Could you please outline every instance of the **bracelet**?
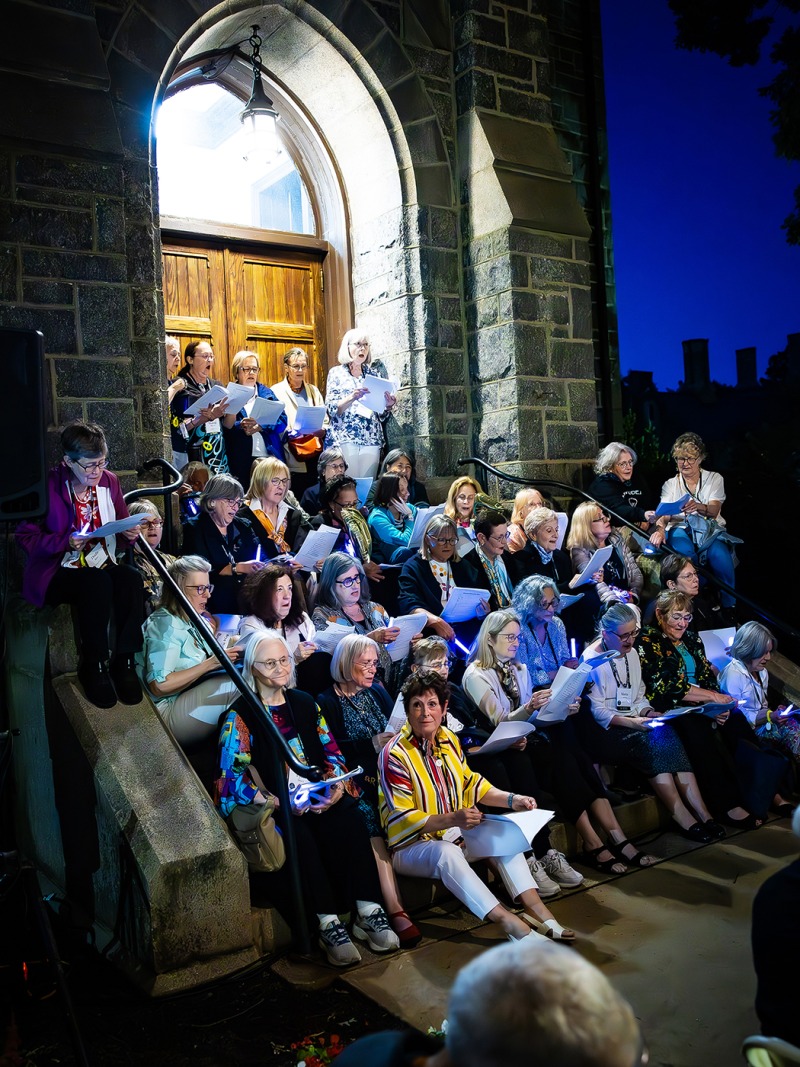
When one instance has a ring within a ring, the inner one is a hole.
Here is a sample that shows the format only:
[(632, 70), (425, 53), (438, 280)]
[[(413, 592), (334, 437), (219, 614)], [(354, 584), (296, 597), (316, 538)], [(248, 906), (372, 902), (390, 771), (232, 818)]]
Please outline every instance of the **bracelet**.
[(509, 793), (507, 800), (508, 808), (512, 810), (515, 796), (513, 793)]

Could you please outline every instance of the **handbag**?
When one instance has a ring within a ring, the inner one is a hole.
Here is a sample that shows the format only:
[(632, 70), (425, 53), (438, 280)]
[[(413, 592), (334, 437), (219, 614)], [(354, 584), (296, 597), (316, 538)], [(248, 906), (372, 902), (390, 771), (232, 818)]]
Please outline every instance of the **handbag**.
[(225, 821), (237, 845), (244, 856), (251, 871), (262, 872), (273, 872), (278, 870), (284, 865), (286, 857), (283, 837), (273, 817), (274, 805), (274, 798), (270, 796), (265, 802), (246, 805), (237, 805)]
[(318, 436), (313, 434), (292, 438), (290, 437), (286, 439), (286, 444), (289, 450), (296, 459), (304, 461), (315, 457), (321, 454), (323, 447), (322, 442)]

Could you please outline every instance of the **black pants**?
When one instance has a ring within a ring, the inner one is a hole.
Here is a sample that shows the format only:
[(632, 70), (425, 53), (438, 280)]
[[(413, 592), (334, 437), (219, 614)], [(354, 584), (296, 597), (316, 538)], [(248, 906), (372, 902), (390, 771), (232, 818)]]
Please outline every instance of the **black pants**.
[[(311, 927), (316, 928), (316, 914), (336, 914), (348, 911), (355, 915), (355, 900), (368, 901), (383, 905), (377, 869), (365, 823), (355, 800), (348, 796), (339, 801), (321, 815), (310, 813), (300, 816), (290, 815), (295, 835), (304, 899)], [(260, 890), (267, 894), (287, 920), (291, 920), (293, 909), (288, 872), (285, 865), (279, 872), (256, 876)], [(287, 816), (279, 809), (274, 815), (280, 827)]]
[[(533, 796), (539, 806), (543, 806), (540, 799), (538, 786), (531, 758), (528, 751), (530, 742), (524, 751), (512, 749), (486, 755), (465, 754), (468, 766), (484, 777), (502, 792)], [(532, 845), (535, 856), (540, 860), (551, 847), (549, 832), (549, 826), (545, 826), (533, 839)]]
[(109, 655), (109, 625), (113, 616), (116, 630), (114, 654), (129, 656), (140, 650), (143, 644), (142, 629), (144, 618), (144, 590), (142, 578), (138, 570), (125, 564), (107, 566), (101, 569), (88, 567), (77, 569), (60, 567), (51, 581), (47, 591), (46, 603), (52, 606), (67, 604), (74, 606), (77, 614), (78, 637), (84, 659), (105, 660)]
[(580, 746), (570, 716), (562, 722), (540, 727), (538, 731), (547, 743), (540, 741), (528, 744), (537, 770), (548, 791), (552, 793), (565, 818), (574, 824), (583, 812), (588, 810), (595, 800), (605, 797), (605, 789), (595, 770), (590, 757)]
[(729, 731), (733, 714), (723, 728), (706, 716), (694, 714), (685, 714), (670, 721), (683, 744), (697, 778), (702, 795), (713, 816), (723, 814), (735, 807), (742, 806), (742, 795), (736, 776), (731, 752), (726, 745), (727, 736), (734, 744), (738, 737), (739, 722), (734, 722)]

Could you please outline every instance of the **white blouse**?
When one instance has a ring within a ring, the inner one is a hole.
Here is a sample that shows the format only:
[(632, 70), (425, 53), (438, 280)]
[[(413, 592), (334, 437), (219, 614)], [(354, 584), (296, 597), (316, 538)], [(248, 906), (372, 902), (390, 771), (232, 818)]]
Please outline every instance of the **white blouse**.
[[(723, 476), (718, 473), (701, 469), (698, 484), (692, 495), (694, 499), (703, 504), (708, 504), (717, 500), (721, 505), (726, 499)], [(678, 500), (690, 492), (681, 475), (679, 474), (664, 482), (661, 492), (661, 502), (670, 502)], [(685, 525), (685, 519), (681, 516), (670, 517), (667, 529)], [(716, 522), (723, 527), (727, 524), (719, 513), (716, 518)]]
[[(608, 729), (615, 715), (638, 716), (646, 715), (652, 709), (647, 699), (642, 675), (640, 658), (637, 651), (634, 647), (624, 656), (620, 656), (613, 660), (614, 668), (609, 660), (595, 669), (591, 675), (592, 685), (588, 693), (593, 717), (604, 729)], [(618, 708), (617, 703), (617, 696), (620, 685), (625, 685), (630, 677), (631, 700), (629, 708)], [(601, 642), (597, 641), (585, 650), (584, 655), (588, 657), (602, 652)]]

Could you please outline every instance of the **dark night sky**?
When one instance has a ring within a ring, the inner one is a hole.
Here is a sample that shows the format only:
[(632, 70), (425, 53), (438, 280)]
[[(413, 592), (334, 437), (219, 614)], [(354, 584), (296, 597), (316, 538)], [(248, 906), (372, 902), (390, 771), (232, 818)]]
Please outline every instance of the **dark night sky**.
[(715, 55), (680, 51), (674, 47), (675, 24), (665, 0), (602, 0), (613, 227), (622, 371), (651, 368), (660, 388), (674, 387), (683, 376), (682, 339), (709, 337), (711, 377), (719, 381), (735, 383), (735, 349), (756, 345), (759, 375), (764, 373), (769, 356), (785, 347), (787, 333), (800, 332), (800, 247), (787, 246), (781, 223), (792, 207), (794, 186), (800, 183), (800, 166), (775, 157), (768, 116), (770, 105), (756, 90), (771, 79), (769, 62), (737, 70)]

